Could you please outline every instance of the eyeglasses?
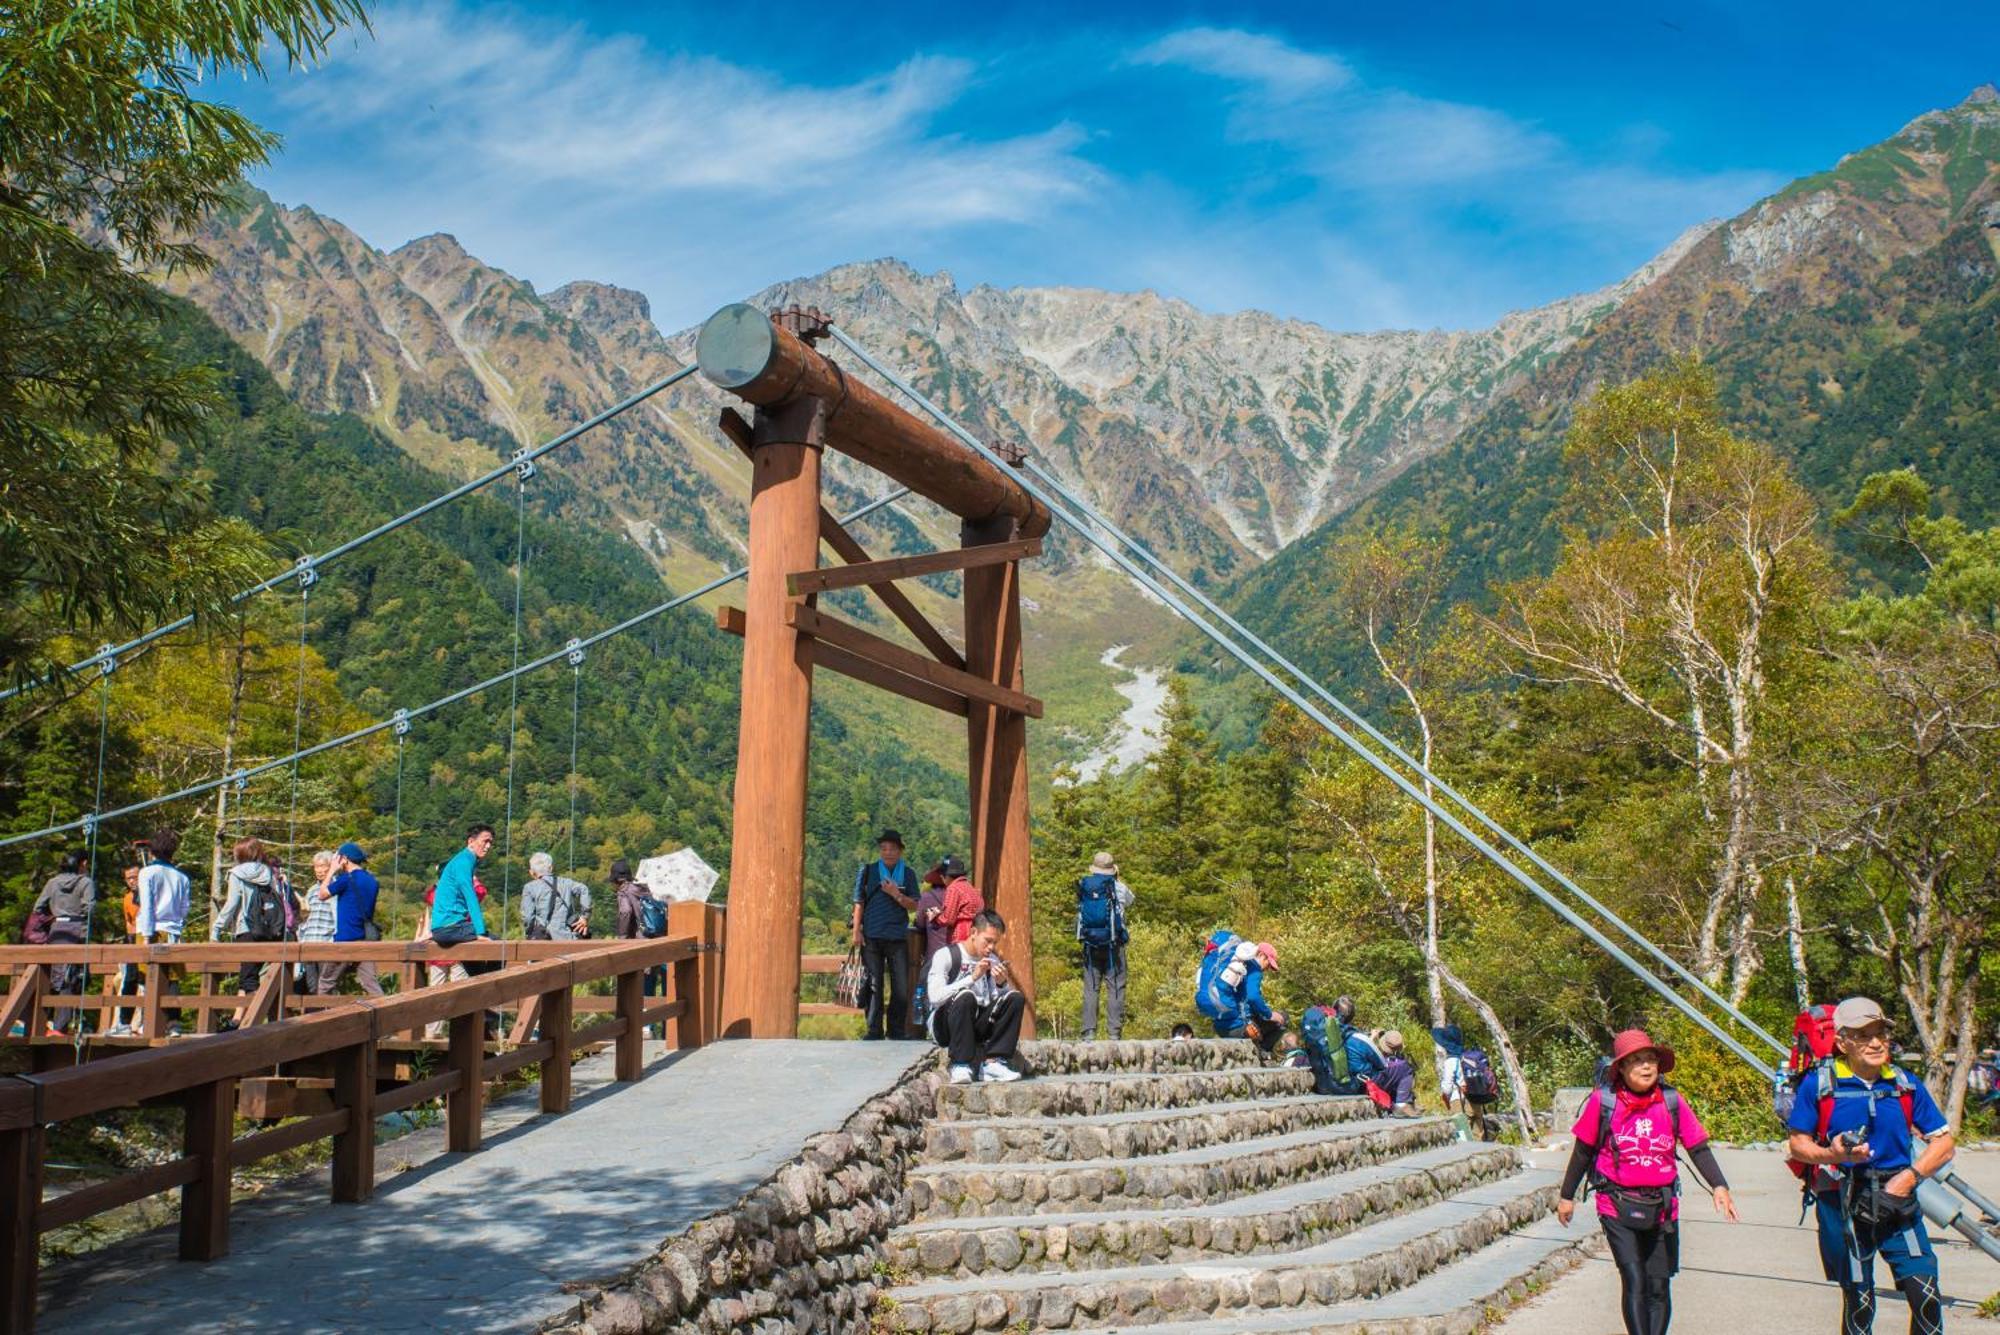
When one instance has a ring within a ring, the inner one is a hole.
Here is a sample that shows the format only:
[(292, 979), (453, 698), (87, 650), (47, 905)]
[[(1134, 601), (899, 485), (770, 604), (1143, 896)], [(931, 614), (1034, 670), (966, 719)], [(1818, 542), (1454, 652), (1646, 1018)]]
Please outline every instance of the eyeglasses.
[(1851, 1042), (1865, 1046), (1872, 1045), (1878, 1042), (1886, 1045), (1892, 1041), (1892, 1032), (1885, 1028), (1866, 1031), (1842, 1031), (1841, 1036)]

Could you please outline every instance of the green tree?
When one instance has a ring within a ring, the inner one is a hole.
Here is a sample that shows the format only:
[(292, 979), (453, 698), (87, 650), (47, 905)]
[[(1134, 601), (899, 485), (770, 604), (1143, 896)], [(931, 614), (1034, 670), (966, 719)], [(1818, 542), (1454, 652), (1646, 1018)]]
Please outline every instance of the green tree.
[(212, 611), (262, 570), (261, 547), (249, 526), (215, 517), (202, 486), (167, 469), (177, 447), (204, 429), (220, 404), (216, 373), (174, 356), (161, 333), (162, 299), (136, 269), (201, 264), (204, 257), (182, 238), (268, 155), (276, 141), (240, 112), (196, 95), (226, 73), (259, 73), (274, 55), (293, 63), (315, 60), (341, 25), (362, 19), (357, 0), (119, 0), (32, 0), (0, 6), (0, 474), (0, 679), (30, 679), (55, 667), (52, 640), (62, 632), (111, 636), (189, 612)]

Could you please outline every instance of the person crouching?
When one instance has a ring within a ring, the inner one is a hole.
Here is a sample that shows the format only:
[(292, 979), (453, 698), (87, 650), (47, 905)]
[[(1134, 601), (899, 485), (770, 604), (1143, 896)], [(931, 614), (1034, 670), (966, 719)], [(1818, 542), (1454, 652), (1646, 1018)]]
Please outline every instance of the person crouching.
[(928, 1026), (933, 1042), (949, 1051), (951, 1084), (965, 1084), (977, 1079), (1002, 1082), (1020, 1079), (1020, 1073), (1011, 1067), (1025, 1011), (1025, 996), (1011, 984), (1007, 964), (997, 951), (1007, 927), (999, 913), (986, 909), (975, 916), (965, 940), (947, 946), (932, 958), (925, 992), (931, 1006)]

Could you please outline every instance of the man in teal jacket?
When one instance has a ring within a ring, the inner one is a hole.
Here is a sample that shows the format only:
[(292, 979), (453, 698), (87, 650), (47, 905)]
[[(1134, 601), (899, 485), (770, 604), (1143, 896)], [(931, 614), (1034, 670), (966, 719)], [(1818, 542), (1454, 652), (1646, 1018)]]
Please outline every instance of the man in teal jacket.
[(475, 866), (493, 848), (494, 828), (482, 823), (473, 825), (467, 832), (465, 847), (447, 861), (440, 873), (431, 908), (432, 938), (440, 945), (449, 946), (488, 936), (473, 882)]

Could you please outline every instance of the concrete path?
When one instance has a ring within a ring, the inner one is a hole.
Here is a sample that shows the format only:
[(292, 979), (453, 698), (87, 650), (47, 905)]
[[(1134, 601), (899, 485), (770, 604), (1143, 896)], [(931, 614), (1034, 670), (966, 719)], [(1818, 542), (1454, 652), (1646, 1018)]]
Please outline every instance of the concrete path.
[(608, 1056), (578, 1064), (572, 1111), (550, 1119), (538, 1115), (533, 1089), (490, 1107), (483, 1150), (471, 1155), (443, 1155), (441, 1132), (419, 1132), (381, 1147), (376, 1197), (363, 1205), (326, 1204), (323, 1174), (241, 1204), (232, 1216), (232, 1254), (207, 1265), (176, 1262), (172, 1231), (161, 1231), (49, 1269), (43, 1276), (43, 1332), (127, 1330), (218, 1331), (467, 1331), (528, 1329), (566, 1306), (563, 1286), (610, 1275), (642, 1259), (691, 1222), (732, 1202), (796, 1154), (810, 1136), (836, 1128), (869, 1097), (888, 1088), (931, 1049), (917, 1043), (723, 1042), (687, 1055), (661, 1054), (636, 1086), (610, 1083)]
[[(1688, 1332), (1806, 1332), (1810, 1335), (1835, 1335), (1841, 1325), (1838, 1289), (1823, 1279), (1811, 1222), (1800, 1227), (1798, 1186), (1775, 1151), (1722, 1150), (1717, 1155), (1737, 1203), (1742, 1222), (1733, 1226), (1720, 1219), (1703, 1195), (1684, 1196), (1682, 1268), (1673, 1288), (1673, 1329)], [(1601, 1251), (1493, 1328), (1511, 1335), (1537, 1335), (1557, 1331), (1572, 1335), (1620, 1335), (1619, 1288), (1616, 1270)], [(2000, 1267), (1952, 1231), (1931, 1230), (1940, 1261), (1948, 1330), (1984, 1329), (1973, 1311), (1982, 1299), (2000, 1290)], [(1956, 1169), (1988, 1197), (2000, 1196), (2000, 1153), (1961, 1151)], [(1878, 1262), (1878, 1332), (1902, 1332), (1908, 1314), (1884, 1264)], [(1566, 1151), (1531, 1156), (1541, 1166), (1558, 1168), (1568, 1159)], [(1571, 1228), (1598, 1229), (1583, 1208)]]

